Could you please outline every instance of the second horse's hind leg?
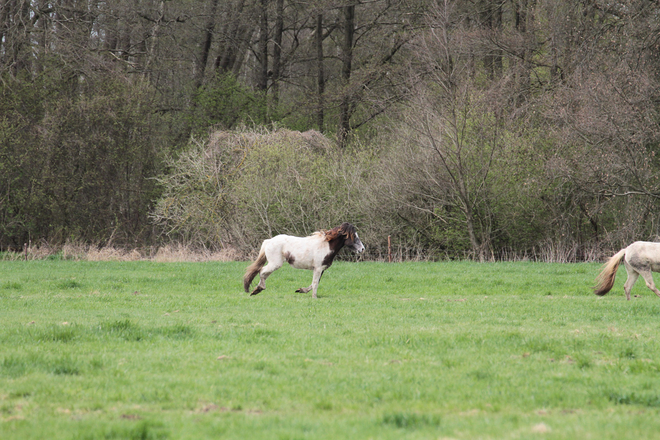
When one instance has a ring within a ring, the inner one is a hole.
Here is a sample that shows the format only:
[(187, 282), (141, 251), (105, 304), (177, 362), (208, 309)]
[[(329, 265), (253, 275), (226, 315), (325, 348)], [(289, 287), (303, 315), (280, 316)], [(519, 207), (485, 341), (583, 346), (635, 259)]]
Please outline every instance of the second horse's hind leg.
[(630, 300), (630, 295), (632, 288), (639, 276), (639, 273), (636, 271), (631, 267), (626, 264), (626, 268), (628, 276), (628, 277), (624, 285), (624, 291), (626, 295), (627, 300)]
[(654, 283), (653, 277), (651, 272), (649, 271), (647, 272), (645, 271), (640, 273), (646, 282), (647, 287), (651, 290), (658, 296), (660, 297), (660, 292), (656, 287)]

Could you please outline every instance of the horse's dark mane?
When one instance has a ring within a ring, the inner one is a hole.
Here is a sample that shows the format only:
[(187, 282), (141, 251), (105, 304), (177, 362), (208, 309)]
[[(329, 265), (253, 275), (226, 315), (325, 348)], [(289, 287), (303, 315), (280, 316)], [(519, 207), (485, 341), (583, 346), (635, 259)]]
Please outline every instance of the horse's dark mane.
[(356, 229), (352, 224), (348, 223), (344, 223), (341, 225), (329, 230), (325, 230), (325, 241), (331, 241), (336, 239), (341, 236), (345, 236), (346, 238), (351, 240), (355, 240)]

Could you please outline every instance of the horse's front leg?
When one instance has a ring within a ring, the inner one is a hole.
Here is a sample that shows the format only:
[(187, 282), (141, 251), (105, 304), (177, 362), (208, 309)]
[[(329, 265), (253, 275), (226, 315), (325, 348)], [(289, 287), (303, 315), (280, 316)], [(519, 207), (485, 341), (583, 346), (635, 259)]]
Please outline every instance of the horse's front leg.
[(318, 269), (314, 269), (313, 276), (312, 284), (309, 287), (297, 289), (296, 292), (301, 293), (308, 293), (311, 289), (313, 292), (313, 298), (317, 298), (317, 293), (316, 295), (318, 285), (322, 275), (324, 271), (323, 269), (317, 268)]
[(324, 270), (319, 268), (314, 270), (314, 274), (312, 283), (311, 287), (313, 292), (312, 298), (317, 298), (317, 288), (324, 271)]

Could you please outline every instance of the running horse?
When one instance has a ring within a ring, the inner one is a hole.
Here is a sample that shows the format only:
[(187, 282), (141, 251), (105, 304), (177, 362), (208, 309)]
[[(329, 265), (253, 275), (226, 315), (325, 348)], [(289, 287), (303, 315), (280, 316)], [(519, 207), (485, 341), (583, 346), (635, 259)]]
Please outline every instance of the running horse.
[(296, 292), (306, 293), (312, 290), (312, 297), (317, 299), (317, 288), (323, 272), (330, 267), (337, 253), (345, 246), (357, 253), (361, 253), (365, 248), (359, 238), (354, 226), (349, 223), (343, 223), (342, 225), (329, 230), (323, 230), (306, 237), (299, 237), (287, 235), (278, 235), (263, 242), (257, 259), (247, 268), (243, 279), (245, 292), (249, 292), (250, 286), (256, 275), (260, 274), (260, 281), (251, 296), (257, 294), (265, 289), (265, 282), (269, 275), (282, 266), (285, 261), (295, 268), (313, 270), (313, 282), (309, 287), (297, 289)]
[(593, 291), (597, 295), (602, 296), (609, 292), (613, 286), (615, 279), (618, 267), (623, 260), (628, 276), (627, 280), (624, 285), (624, 290), (627, 300), (630, 300), (630, 293), (634, 284), (640, 275), (644, 278), (647, 287), (660, 297), (660, 292), (656, 287), (653, 279), (652, 272), (660, 272), (660, 243), (638, 241), (621, 250), (609, 259), (602, 271), (596, 279), (597, 284)]

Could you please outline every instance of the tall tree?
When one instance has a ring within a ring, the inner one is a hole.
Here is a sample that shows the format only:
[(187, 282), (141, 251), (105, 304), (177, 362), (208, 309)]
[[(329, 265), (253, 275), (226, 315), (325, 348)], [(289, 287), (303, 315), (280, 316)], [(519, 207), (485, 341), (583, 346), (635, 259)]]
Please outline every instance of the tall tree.
[(284, 0), (277, 0), (276, 3), (275, 20), (275, 24), (273, 40), (273, 48), (272, 73), (271, 77), (272, 83), (272, 88), (273, 106), (277, 107), (279, 103), (280, 93), (280, 89), (279, 85), (282, 65), (282, 50), (284, 26)]
[(267, 90), (268, 84), (268, 62), (269, 58), (268, 49), (269, 32), (268, 23), (268, 8), (269, 4), (268, 0), (260, 0), (260, 6), (259, 15), (260, 19), (259, 32), (259, 38), (257, 55), (259, 67), (257, 70), (257, 75), (256, 88), (264, 92)]
[(316, 120), (317, 128), (323, 133), (325, 126), (325, 109), (324, 111), (325, 103), (324, 95), (325, 93), (325, 81), (324, 56), (323, 43), (324, 39), (323, 34), (323, 14), (319, 12), (316, 16), (315, 43), (316, 51), (316, 74), (317, 78), (316, 83), (317, 101)]
[(355, 4), (349, 4), (343, 7), (343, 40), (341, 48), (342, 59), (341, 76), (343, 88), (343, 92), (340, 105), (339, 130), (338, 137), (340, 146), (345, 146), (351, 129), (350, 125), (351, 109), (353, 104), (350, 92), (350, 81), (352, 70), (354, 37), (355, 33)]

